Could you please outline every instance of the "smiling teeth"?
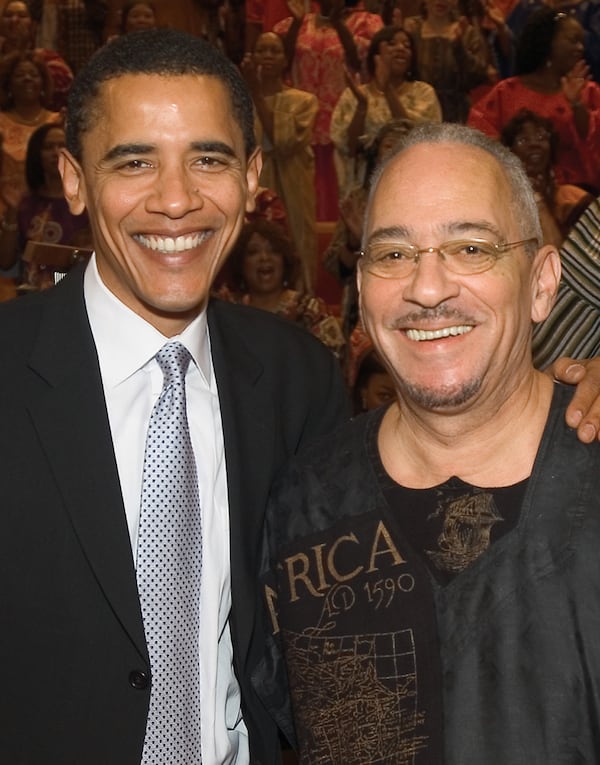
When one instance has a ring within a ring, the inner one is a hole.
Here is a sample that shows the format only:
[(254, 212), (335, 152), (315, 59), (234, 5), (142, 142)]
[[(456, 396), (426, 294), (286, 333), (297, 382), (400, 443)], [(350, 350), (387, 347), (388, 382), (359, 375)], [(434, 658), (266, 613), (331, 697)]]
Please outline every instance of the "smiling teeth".
[(152, 235), (147, 236), (141, 235), (133, 236), (139, 243), (148, 248), (157, 251), (166, 253), (183, 252), (197, 247), (200, 243), (205, 238), (205, 234), (190, 234), (192, 235), (179, 236), (175, 238)]
[(467, 325), (459, 325), (436, 330), (426, 330), (410, 329), (406, 330), (406, 334), (409, 339), (414, 341), (433, 340), (451, 336), (455, 336), (465, 334), (471, 331), (474, 327)]

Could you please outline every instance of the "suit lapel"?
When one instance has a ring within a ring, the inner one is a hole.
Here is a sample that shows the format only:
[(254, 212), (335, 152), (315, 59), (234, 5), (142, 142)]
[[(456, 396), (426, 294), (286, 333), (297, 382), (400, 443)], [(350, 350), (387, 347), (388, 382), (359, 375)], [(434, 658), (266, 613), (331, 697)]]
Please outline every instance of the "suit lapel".
[(31, 404), (30, 413), (41, 443), (54, 474), (75, 532), (99, 584), (116, 615), (143, 657), (147, 657), (130, 543), (96, 352), (84, 305), (81, 273), (64, 281), (49, 294), (42, 318), (38, 339), (31, 354), (30, 367), (47, 382), (47, 391)]
[(217, 380), (224, 435), (228, 490), (230, 523), (232, 598), (234, 605), (231, 622), (233, 636), (239, 650), (238, 659), (246, 653), (249, 626), (253, 623), (256, 604), (256, 578), (265, 507), (271, 481), (274, 445), (274, 405), (272, 394), (264, 380), (262, 364), (244, 340), (248, 333), (241, 328), (246, 318), (228, 309), (229, 307), (216, 301), (209, 305), (208, 315), (213, 363)]

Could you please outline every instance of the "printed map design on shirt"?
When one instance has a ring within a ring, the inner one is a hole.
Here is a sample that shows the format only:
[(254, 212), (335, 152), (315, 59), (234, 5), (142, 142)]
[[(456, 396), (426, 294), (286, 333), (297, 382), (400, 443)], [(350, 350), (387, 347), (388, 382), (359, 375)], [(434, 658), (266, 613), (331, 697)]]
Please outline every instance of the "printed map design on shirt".
[[(412, 763), (414, 755), (426, 745), (426, 737), (410, 735), (424, 721), (417, 708), (417, 678), (414, 643), (412, 629), (383, 634), (336, 636), (327, 634), (327, 630), (299, 634), (285, 633), (290, 669), (290, 683), (297, 688), (296, 673), (301, 673), (306, 681), (308, 674), (307, 692), (296, 696), (297, 714), (311, 734), (306, 760), (312, 763), (342, 762), (350, 739), (354, 750), (356, 762), (383, 763)], [(332, 599), (348, 597), (352, 591), (342, 585), (330, 593)]]

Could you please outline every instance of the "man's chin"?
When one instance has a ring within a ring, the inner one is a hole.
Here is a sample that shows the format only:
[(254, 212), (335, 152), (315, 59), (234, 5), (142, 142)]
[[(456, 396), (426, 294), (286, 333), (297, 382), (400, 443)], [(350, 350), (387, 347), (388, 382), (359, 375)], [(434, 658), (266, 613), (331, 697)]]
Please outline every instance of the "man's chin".
[(407, 400), (428, 411), (450, 410), (460, 408), (470, 401), (479, 391), (481, 387), (481, 380), (477, 379), (450, 386), (426, 386), (402, 382), (403, 395)]

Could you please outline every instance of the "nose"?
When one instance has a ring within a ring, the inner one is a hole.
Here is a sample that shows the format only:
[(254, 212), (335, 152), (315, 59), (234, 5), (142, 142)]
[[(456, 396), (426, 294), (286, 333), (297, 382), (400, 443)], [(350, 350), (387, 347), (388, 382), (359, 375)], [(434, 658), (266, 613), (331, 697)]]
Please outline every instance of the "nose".
[(198, 186), (198, 182), (191, 177), (184, 167), (161, 167), (151, 192), (147, 200), (147, 211), (160, 213), (174, 219), (183, 217), (192, 210), (202, 207), (203, 203), (203, 198)]
[(413, 272), (406, 282), (403, 292), (403, 298), (407, 301), (423, 307), (433, 308), (451, 298), (457, 297), (460, 291), (459, 277), (444, 266), (442, 255), (437, 251), (430, 252), (424, 251), (420, 255)]

